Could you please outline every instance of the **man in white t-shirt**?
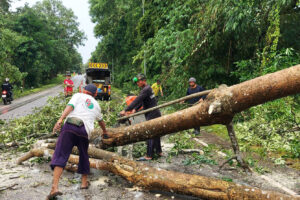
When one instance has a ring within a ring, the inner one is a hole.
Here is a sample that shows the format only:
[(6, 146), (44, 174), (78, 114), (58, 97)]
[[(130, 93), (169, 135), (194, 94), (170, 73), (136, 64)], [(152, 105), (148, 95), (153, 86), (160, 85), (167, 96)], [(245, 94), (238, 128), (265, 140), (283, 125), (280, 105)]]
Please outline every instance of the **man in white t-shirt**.
[(66, 118), (65, 122), (61, 130), (51, 162), (50, 166), (54, 170), (53, 175), (53, 179), (52, 188), (50, 194), (48, 195), (48, 199), (55, 197), (62, 194), (58, 189), (59, 179), (61, 175), (71, 153), (74, 146), (78, 147), (80, 157), (78, 167), (78, 173), (82, 175), (81, 185), (80, 189), (88, 189), (89, 183), (87, 180), (87, 176), (90, 172), (90, 168), (88, 152), (89, 141), (90, 135), (94, 128), (94, 121), (97, 120), (99, 124), (103, 131), (103, 138), (108, 138), (106, 129), (105, 124), (103, 120), (100, 107), (98, 103), (94, 98), (97, 94), (97, 87), (91, 84), (85, 86), (82, 93), (76, 93), (71, 99), (65, 109), (60, 118), (55, 125), (53, 129), (53, 133), (60, 130), (63, 120)]

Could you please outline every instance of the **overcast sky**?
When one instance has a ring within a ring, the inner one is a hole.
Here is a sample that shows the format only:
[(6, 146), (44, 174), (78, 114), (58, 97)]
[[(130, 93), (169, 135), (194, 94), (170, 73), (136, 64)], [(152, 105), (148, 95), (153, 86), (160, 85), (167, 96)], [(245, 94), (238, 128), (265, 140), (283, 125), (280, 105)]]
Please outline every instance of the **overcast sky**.
[[(62, 0), (63, 3), (66, 8), (69, 8), (73, 10), (74, 14), (78, 17), (77, 21), (81, 24), (80, 25), (79, 29), (84, 32), (88, 39), (84, 41), (85, 46), (81, 46), (77, 49), (81, 55), (83, 59), (83, 63), (86, 63), (90, 57), (92, 52), (94, 51), (96, 47), (99, 40), (94, 37), (93, 29), (95, 25), (91, 22), (89, 14), (89, 7), (88, 0)], [(15, 11), (17, 7), (22, 7), (27, 3), (31, 6), (35, 4), (37, 2), (42, 0), (12, 0), (11, 5), (11, 10)]]

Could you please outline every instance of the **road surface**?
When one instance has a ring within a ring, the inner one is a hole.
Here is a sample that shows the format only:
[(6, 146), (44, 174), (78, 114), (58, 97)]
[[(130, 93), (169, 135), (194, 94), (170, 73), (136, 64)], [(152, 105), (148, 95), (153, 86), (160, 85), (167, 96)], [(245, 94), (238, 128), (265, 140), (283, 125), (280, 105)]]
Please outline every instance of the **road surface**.
[[(26, 96), (15, 100), (9, 105), (4, 105), (2, 101), (0, 104), (0, 120), (4, 120), (6, 121), (24, 116), (28, 115), (33, 113), (35, 109), (43, 106), (47, 103), (47, 99), (51, 96), (55, 96), (59, 95), (59, 93), (63, 92), (63, 86), (59, 85), (41, 92)], [(85, 80), (83, 75), (77, 75), (72, 78), (75, 86), (75, 90), (80, 84), (81, 80)]]

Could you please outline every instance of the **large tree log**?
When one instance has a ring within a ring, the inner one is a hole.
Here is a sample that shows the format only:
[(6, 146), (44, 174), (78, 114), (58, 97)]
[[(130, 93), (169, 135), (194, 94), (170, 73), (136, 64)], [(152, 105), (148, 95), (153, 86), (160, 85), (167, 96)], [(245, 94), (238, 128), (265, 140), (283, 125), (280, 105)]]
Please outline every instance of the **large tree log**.
[[(300, 197), (285, 195), (277, 192), (269, 191), (263, 191), (257, 188), (243, 186), (221, 180), (195, 175), (186, 174), (162, 169), (158, 168), (158, 169), (120, 157), (113, 153), (95, 148), (89, 148), (89, 155), (95, 157), (104, 159), (105, 161), (94, 159), (90, 159), (90, 167), (98, 169), (107, 170), (123, 177), (138, 186), (142, 186), (149, 189), (155, 189), (163, 191), (173, 192), (183, 194), (196, 196), (205, 199), (231, 200), (254, 199), (267, 200), (272, 199), (277, 200), (299, 200)], [(39, 149), (33, 149), (18, 160), (19, 164), (33, 156), (46, 156), (53, 154), (53, 150), (43, 148)], [(71, 155), (68, 161), (71, 163), (78, 164), (79, 160), (78, 156)]]
[[(230, 123), (235, 113), (237, 113), (253, 106), (257, 105), (276, 99), (290, 95), (300, 93), (300, 64), (289, 68), (244, 82), (230, 87), (222, 86), (212, 91), (203, 102), (192, 107), (176, 112), (172, 114), (134, 125), (126, 127), (115, 128), (109, 129), (109, 134), (110, 138), (102, 141), (100, 147), (105, 148), (113, 146), (121, 146), (127, 144), (145, 140), (188, 129), (199, 126), (203, 126), (215, 124), (222, 124), (226, 125)], [(100, 135), (101, 131), (97, 130), (93, 132), (92, 139)]]

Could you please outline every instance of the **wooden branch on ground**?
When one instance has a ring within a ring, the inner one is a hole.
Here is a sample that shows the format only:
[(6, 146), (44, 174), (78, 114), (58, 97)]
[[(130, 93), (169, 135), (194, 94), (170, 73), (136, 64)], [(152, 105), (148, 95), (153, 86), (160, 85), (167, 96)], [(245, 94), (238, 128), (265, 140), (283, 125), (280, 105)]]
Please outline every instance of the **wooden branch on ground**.
[(0, 186), (0, 192), (8, 189), (11, 189), (15, 186), (19, 184), (15, 183), (14, 184), (7, 186)]
[[(123, 158), (113, 153), (91, 147), (89, 150), (89, 155), (104, 160), (90, 159), (90, 166), (97, 169), (106, 170), (123, 177), (138, 186), (143, 186), (144, 188), (178, 193), (195, 196), (204, 199), (220, 199), (224, 200), (237, 199), (256, 199), (267, 200), (271, 199), (294, 200), (300, 200), (300, 197), (292, 196), (270, 191), (263, 191), (257, 188), (242, 186), (237, 184), (211, 178), (195, 175), (186, 174), (152, 167)], [(26, 154), (18, 160), (19, 164), (33, 156), (46, 156), (53, 154), (53, 150), (42, 148), (40, 149), (34, 149), (29, 152), (31, 153)], [(79, 160), (78, 156), (71, 155), (68, 161), (71, 163), (78, 164)]]
[(183, 153), (199, 153), (201, 155), (205, 154), (204, 153), (204, 151), (199, 149), (181, 149), (180, 152)]

